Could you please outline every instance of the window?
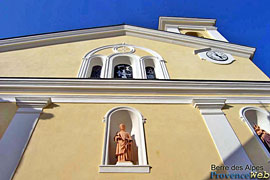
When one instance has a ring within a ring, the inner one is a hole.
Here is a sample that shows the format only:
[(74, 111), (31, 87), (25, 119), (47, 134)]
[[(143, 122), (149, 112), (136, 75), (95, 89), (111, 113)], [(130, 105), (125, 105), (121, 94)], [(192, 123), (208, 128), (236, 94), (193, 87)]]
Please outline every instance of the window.
[(146, 67), (146, 73), (147, 79), (156, 79), (155, 72), (153, 67)]
[[(103, 157), (102, 164), (100, 167), (100, 172), (142, 172), (147, 173), (150, 171), (150, 167), (148, 164), (146, 150), (145, 138), (144, 131), (144, 125), (145, 120), (138, 110), (130, 107), (116, 107), (109, 111), (105, 116), (104, 122), (106, 123), (105, 135), (103, 153)], [(128, 165), (119, 165), (116, 158), (116, 147), (115, 136), (119, 131), (119, 124), (125, 124), (126, 130), (130, 135), (132, 139), (133, 143), (132, 148), (132, 163)]]
[(92, 69), (91, 75), (90, 78), (100, 78), (100, 77), (102, 66), (96, 65), (98, 66), (94, 66)]
[(268, 157), (269, 159), (270, 157), (270, 118), (269, 120), (270, 115), (267, 111), (260, 108), (254, 107), (246, 107), (241, 109), (240, 114), (241, 118), (245, 121), (261, 145), (265, 152)]
[(118, 78), (129, 79), (133, 78), (132, 69), (133, 68), (129, 65), (125, 64), (118, 64), (120, 65), (116, 65), (114, 69), (114, 78)]
[(189, 31), (190, 32), (186, 32), (185, 35), (187, 35), (197, 37), (204, 37), (201, 33), (197, 32)]
[[(116, 44), (114, 45), (109, 45), (97, 48), (87, 53), (83, 59), (80, 70), (78, 74), (78, 78), (108, 78), (131, 79), (169, 79), (169, 75), (166, 66), (165, 62), (161, 56), (156, 52), (150, 49), (133, 45), (121, 44)], [(102, 55), (105, 49), (111, 49), (111, 54)], [(146, 53), (148, 55), (142, 57), (136, 54), (136, 50), (140, 50), (140, 54)]]

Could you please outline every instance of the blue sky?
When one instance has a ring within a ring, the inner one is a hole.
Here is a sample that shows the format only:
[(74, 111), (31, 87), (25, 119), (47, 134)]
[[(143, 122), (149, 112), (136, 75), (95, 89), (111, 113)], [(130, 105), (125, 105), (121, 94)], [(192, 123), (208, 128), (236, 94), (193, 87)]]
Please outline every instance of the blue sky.
[(230, 42), (257, 48), (253, 61), (262, 70), (270, 77), (270, 48), (269, 44), (270, 40), (270, 9), (270, 0), (264, 0), (257, 1), (251, 0), (228, 0), (224, 1), (210, 0), (203, 1), (199, 0), (139, 0), (135, 1), (119, 0), (37, 0), (2, 0), (0, 3), (0, 38), (5, 38), (35, 34), (68, 30), (126, 23), (132, 25), (155, 29), (158, 27), (158, 16), (196, 17), (217, 19), (217, 25), (218, 29)]

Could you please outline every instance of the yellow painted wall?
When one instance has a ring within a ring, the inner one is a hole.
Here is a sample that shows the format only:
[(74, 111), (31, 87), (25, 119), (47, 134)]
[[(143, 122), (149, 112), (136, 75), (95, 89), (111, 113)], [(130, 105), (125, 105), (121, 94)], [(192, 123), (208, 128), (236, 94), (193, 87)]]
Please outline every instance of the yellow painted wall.
[(183, 179), (187, 180), (202, 179), (209, 179), (210, 164), (222, 165), (222, 162), (216, 150), (208, 131), (198, 110), (189, 105), (156, 105), (131, 104), (127, 105), (140, 111), (147, 120), (145, 126), (146, 141), (149, 164), (152, 166), (151, 173), (143, 174), (130, 173), (126, 174), (122, 173), (99, 173), (99, 165), (101, 164), (104, 139), (105, 124), (102, 120), (107, 111), (118, 106), (126, 106), (123, 104), (68, 104), (62, 103), (48, 109), (45, 109), (39, 121), (15, 175), (13, 180), (61, 180), (78, 179), (82, 180), (97, 179), (155, 179)]
[(258, 107), (266, 110), (270, 113), (270, 105), (264, 104), (259, 105), (255, 104), (250, 104), (246, 105), (240, 104), (234, 104), (232, 105), (228, 105), (228, 108), (227, 108), (223, 110), (232, 127), (237, 135), (241, 143), (245, 149), (249, 157), (253, 163), (254, 165), (258, 165), (259, 166), (263, 165), (265, 169), (269, 171), (270, 167), (270, 164), (266, 162), (268, 161), (266, 160), (270, 161), (267, 157), (260, 145), (259, 142), (254, 136), (252, 132), (246, 123), (240, 117), (240, 110), (244, 107), (250, 107), (250, 106), (254, 107)]
[(0, 140), (12, 119), (16, 112), (17, 108), (16, 104), (14, 103), (0, 103)]
[[(221, 65), (202, 60), (198, 56), (193, 54), (195, 48), (186, 47), (178, 45), (128, 36), (121, 36), (110, 38), (84, 41), (47, 46), (21, 50), (0, 53), (0, 77), (77, 77), (83, 58), (87, 52), (99, 47), (111, 44), (127, 43), (145, 47), (153, 50), (159, 53), (167, 62), (167, 66), (171, 79), (205, 79), (222, 80), (226, 79), (231, 80), (269, 80), (269, 78), (265, 75), (247, 58), (235, 57), (236, 61), (229, 65)], [(147, 55), (139, 50), (136, 52), (140, 55)], [(105, 54), (110, 52), (108, 51), (104, 51)]]

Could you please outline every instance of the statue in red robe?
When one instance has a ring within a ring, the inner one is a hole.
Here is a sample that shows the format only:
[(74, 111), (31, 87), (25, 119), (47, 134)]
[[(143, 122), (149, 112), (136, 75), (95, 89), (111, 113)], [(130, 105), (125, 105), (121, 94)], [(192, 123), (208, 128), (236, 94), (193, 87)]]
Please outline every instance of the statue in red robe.
[(264, 130), (259, 127), (258, 125), (254, 125), (254, 129), (257, 135), (260, 137), (261, 141), (262, 141), (269, 152), (270, 154), (270, 134)]
[(129, 133), (125, 131), (125, 126), (124, 124), (120, 124), (119, 126), (120, 130), (121, 131), (117, 132), (114, 138), (114, 141), (117, 143), (116, 148), (116, 152), (115, 154), (117, 158), (117, 162), (131, 162), (132, 160), (132, 138)]

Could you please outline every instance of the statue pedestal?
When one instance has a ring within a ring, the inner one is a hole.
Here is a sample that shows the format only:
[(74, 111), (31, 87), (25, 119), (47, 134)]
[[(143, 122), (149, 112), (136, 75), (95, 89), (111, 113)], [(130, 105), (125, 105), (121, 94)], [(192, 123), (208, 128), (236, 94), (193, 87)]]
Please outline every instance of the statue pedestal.
[(124, 162), (117, 162), (116, 165), (119, 166), (131, 166), (134, 164), (130, 161), (126, 161)]

